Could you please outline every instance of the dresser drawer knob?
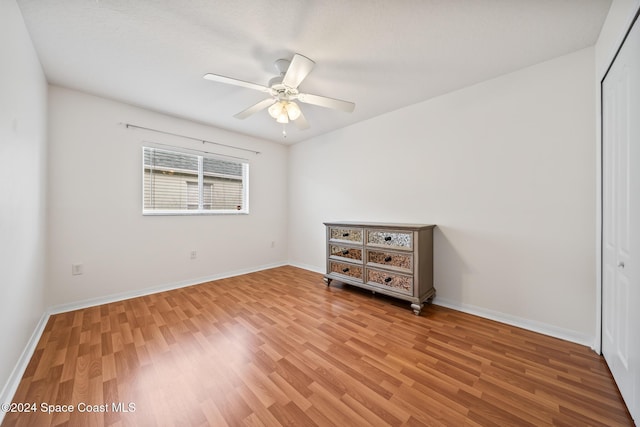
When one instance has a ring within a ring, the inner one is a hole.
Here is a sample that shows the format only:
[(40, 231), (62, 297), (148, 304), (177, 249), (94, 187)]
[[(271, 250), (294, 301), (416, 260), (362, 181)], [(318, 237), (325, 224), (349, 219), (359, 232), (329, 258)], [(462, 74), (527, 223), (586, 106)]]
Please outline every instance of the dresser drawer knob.
[(384, 261), (388, 263), (389, 262), (393, 259), (392, 258), (391, 256), (388, 256), (384, 258)]
[(342, 255), (348, 255), (350, 251), (348, 250), (343, 250), (342, 253)]
[(348, 237), (350, 233), (346, 232), (341, 235), (344, 237)]
[(391, 241), (392, 239), (392, 237), (390, 236), (386, 236), (384, 240), (387, 241)]
[(344, 268), (341, 270), (345, 273), (349, 271), (349, 268)]
[(383, 280), (385, 281), (383, 282), (388, 283), (392, 281), (392, 278), (390, 277), (388, 277)]

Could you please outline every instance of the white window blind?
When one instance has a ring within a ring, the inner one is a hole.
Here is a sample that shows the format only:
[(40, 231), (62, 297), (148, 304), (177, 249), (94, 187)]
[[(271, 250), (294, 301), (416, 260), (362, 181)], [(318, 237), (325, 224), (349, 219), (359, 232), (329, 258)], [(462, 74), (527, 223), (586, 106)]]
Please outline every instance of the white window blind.
[(248, 163), (240, 161), (222, 159), (204, 154), (193, 154), (143, 146), (143, 214), (206, 214), (229, 213), (248, 213)]

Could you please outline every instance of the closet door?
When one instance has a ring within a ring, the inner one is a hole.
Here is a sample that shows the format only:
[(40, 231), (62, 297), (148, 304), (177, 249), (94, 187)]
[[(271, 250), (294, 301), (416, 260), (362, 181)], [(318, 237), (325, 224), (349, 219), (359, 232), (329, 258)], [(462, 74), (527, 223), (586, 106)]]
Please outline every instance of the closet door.
[(630, 412), (636, 423), (640, 421), (640, 196), (640, 25), (636, 22), (603, 82), (603, 244), (602, 347), (604, 356)]

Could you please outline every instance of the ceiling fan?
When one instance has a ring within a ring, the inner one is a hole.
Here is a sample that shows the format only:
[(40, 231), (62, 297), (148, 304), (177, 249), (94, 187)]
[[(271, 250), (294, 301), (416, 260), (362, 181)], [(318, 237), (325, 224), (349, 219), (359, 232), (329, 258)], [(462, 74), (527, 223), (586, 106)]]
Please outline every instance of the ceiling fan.
[(355, 103), (332, 98), (300, 92), (298, 87), (311, 71), (316, 63), (310, 59), (300, 54), (295, 54), (292, 60), (280, 59), (276, 60), (274, 64), (279, 74), (268, 82), (268, 86), (262, 85), (215, 74), (208, 73), (203, 76), (207, 80), (239, 86), (260, 91), (269, 94), (269, 98), (265, 99), (246, 109), (234, 115), (235, 118), (244, 119), (266, 108), (271, 116), (279, 123), (286, 124), (293, 121), (299, 129), (308, 129), (309, 125), (299, 107), (294, 101), (299, 101), (303, 103), (350, 112), (354, 111)]

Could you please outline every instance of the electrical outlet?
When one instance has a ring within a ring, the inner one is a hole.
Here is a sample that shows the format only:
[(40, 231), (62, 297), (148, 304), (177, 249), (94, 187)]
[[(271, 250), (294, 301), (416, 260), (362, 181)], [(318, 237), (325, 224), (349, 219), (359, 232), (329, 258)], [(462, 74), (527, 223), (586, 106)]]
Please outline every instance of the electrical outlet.
[(197, 257), (197, 250), (196, 252), (195, 250), (190, 252), (190, 258), (191, 260), (195, 260)]
[(83, 273), (83, 265), (81, 264), (72, 264), (72, 275), (82, 275)]

